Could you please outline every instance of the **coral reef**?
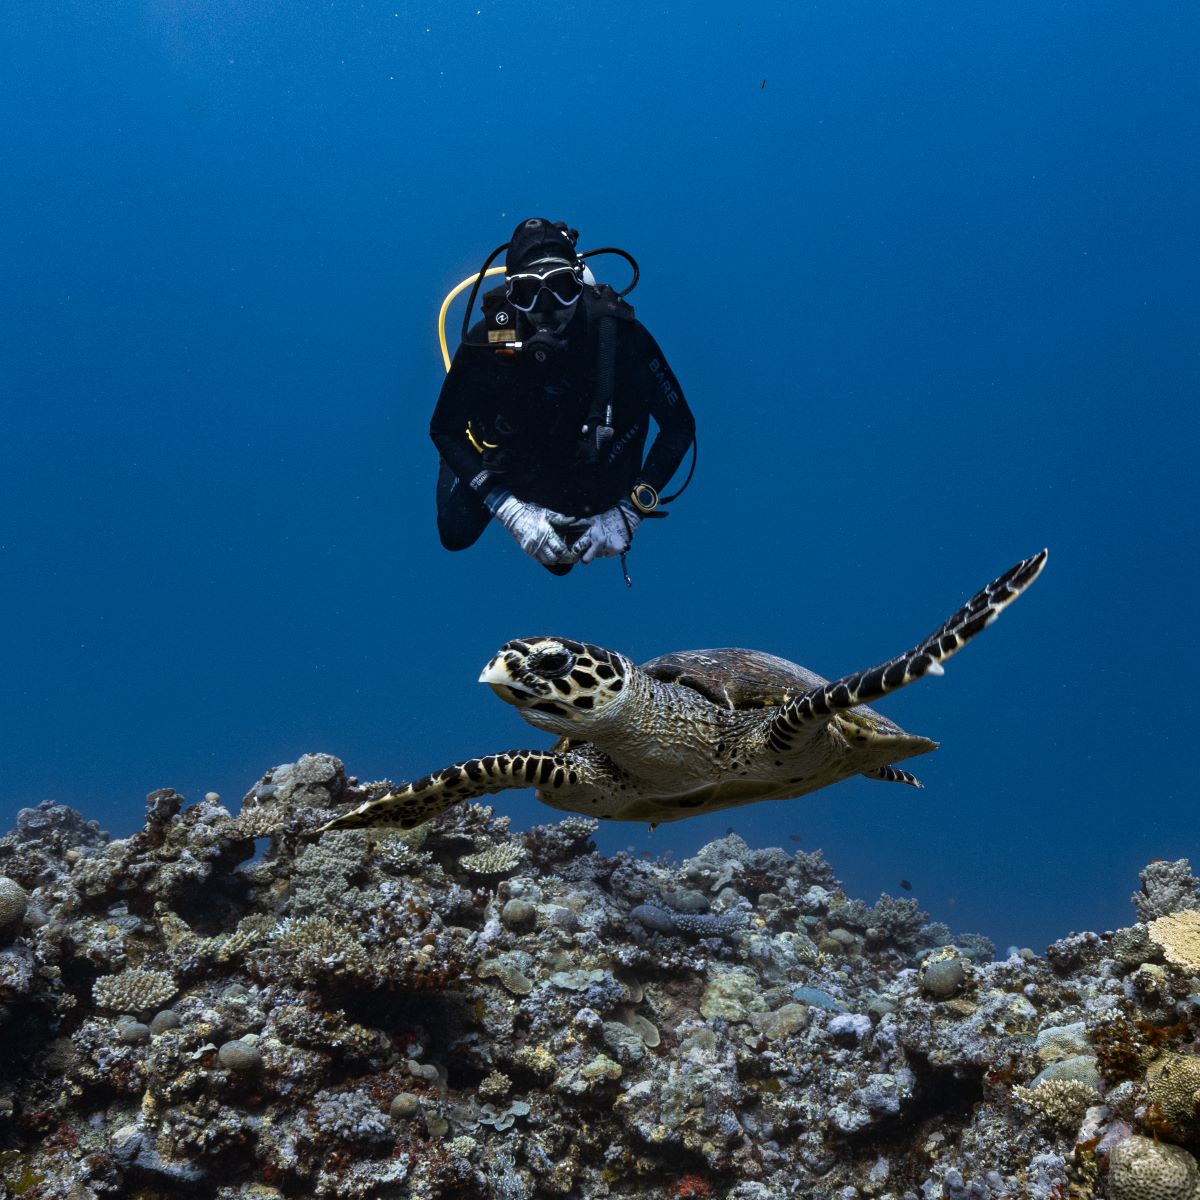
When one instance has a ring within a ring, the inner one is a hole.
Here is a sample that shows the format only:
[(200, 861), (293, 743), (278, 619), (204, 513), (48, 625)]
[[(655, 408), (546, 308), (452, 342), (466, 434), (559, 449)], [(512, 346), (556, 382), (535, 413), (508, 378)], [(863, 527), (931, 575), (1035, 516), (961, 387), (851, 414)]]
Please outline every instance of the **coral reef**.
[(117, 841), (70, 809), (49, 803), (24, 811), (0, 845), (0, 1196), (41, 1200), (199, 1196), (230, 1200), (606, 1197), (630, 1200), (1087, 1200), (1200, 1200), (1200, 923), (1200, 888), (1186, 860), (1146, 867), (1129, 929), (1066, 936), (1045, 950), (994, 961), (987, 941), (931, 921), (913, 899), (882, 896), (872, 905), (846, 896), (820, 853), (751, 848), (731, 833), (683, 862), (597, 854), (589, 841), (595, 823), (576, 816), (515, 835), (484, 806), (460, 806), (411, 834), (313, 833), (338, 810), (385, 793), (390, 783), (359, 784), (331, 755), (311, 755), (268, 772), (232, 814), (211, 794), (191, 805), (169, 788), (151, 794), (143, 828)]

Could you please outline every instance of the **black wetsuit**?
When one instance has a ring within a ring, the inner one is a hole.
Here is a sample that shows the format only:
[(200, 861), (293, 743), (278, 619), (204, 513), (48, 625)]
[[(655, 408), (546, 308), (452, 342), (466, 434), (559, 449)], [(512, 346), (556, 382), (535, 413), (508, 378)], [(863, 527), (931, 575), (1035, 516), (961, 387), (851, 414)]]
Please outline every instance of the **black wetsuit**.
[[(604, 511), (628, 496), (635, 483), (645, 482), (661, 492), (690, 448), (695, 422), (680, 387), (655, 340), (626, 305), (619, 305), (614, 371), (612, 438), (597, 455), (593, 439), (581, 432), (592, 414), (596, 382), (598, 310), (585, 296), (566, 329), (566, 347), (550, 364), (538, 364), (526, 351), (507, 356), (472, 344), (458, 347), (429, 426), (442, 460), (437, 492), (438, 526), (443, 545), (450, 550), (464, 549), (477, 540), (491, 516), (482, 499), (494, 488), (506, 489), (519, 499), (580, 518)], [(651, 416), (659, 430), (643, 462), (643, 453)], [(470, 332), (471, 343), (488, 343), (485, 321)]]

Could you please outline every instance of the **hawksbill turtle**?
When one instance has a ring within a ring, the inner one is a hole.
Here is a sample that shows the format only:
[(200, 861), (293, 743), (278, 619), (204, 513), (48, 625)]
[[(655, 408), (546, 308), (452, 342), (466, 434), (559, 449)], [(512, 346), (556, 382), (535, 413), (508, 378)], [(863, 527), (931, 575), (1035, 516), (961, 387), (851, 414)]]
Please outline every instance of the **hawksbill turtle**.
[(942, 664), (984, 628), (1040, 574), (1048, 555), (1045, 550), (1020, 562), (978, 592), (934, 632), (910, 650), (876, 666), (830, 681), (777, 656), (739, 648), (668, 653), (638, 667), (623, 654), (568, 638), (539, 636), (508, 641), (488, 663), (479, 677), (535, 727), (560, 735), (550, 750), (512, 750), (459, 762), (365, 803), (325, 824), (320, 831), (372, 827), (410, 829), (464, 800), (509, 789), (535, 787), (538, 799), (554, 808), (601, 818), (658, 823), (759, 801), (797, 797), (856, 775), (920, 787), (919, 781), (894, 763), (934, 750), (938, 743), (905, 731), (865, 705), (926, 675), (943, 673)]

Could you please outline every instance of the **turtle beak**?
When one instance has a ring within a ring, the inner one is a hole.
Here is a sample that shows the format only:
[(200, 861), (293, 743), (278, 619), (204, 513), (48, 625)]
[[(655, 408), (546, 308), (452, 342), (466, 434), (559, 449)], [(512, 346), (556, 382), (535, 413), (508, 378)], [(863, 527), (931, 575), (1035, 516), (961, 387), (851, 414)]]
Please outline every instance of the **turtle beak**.
[(521, 685), (510, 673), (506, 654), (502, 652), (493, 657), (482, 671), (478, 681), (491, 687), (498, 697), (510, 704), (520, 705), (532, 698), (528, 688)]
[(513, 680), (509, 672), (503, 655), (498, 654), (489, 661), (479, 676), (478, 682), (495, 686), (499, 685), (512, 686)]

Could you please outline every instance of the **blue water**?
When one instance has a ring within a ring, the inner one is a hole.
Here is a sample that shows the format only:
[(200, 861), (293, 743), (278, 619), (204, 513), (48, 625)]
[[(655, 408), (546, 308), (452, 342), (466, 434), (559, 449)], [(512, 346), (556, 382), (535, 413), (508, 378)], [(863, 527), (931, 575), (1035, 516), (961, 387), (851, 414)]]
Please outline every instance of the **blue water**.
[[(268, 767), (314, 749), (337, 753), (361, 779), (413, 777), (475, 753), (548, 742), (474, 679), (497, 645), (514, 636), (556, 631), (647, 658), (668, 649), (739, 644), (774, 651), (835, 677), (903, 650), (1010, 563), (1048, 544), (1052, 558), (1040, 582), (946, 670), (879, 705), (887, 715), (943, 746), (916, 764), (924, 792), (857, 780), (800, 800), (751, 806), (648, 831), (634, 824), (600, 830), (601, 848), (685, 854), (731, 827), (753, 844), (824, 849), (851, 893), (871, 899), (907, 879), (933, 918), (1036, 949), (1068, 930), (1128, 925), (1137, 871), (1152, 856), (1200, 858), (1196, 818), (1196, 482), (1200, 233), (1200, 12), (1193, 6), (1083, 2), (765, 5), (435, 3), (15, 2), (0, 25), (0, 379), (5, 450), (0, 511), (0, 826), (45, 797), (77, 806), (118, 835), (133, 831), (153, 787), (238, 799)], [(436, 459), (425, 432), (442, 374), (433, 321), (443, 295), (530, 214), (570, 221), (586, 246), (620, 244), (639, 257), (643, 281), (632, 298), (680, 377), (700, 425), (700, 470), (668, 521), (644, 526), (631, 557), (632, 591), (611, 561), (553, 580), (494, 529), (469, 553), (442, 552), (432, 522)], [(494, 801), (521, 828), (557, 816), (516, 791)]]

